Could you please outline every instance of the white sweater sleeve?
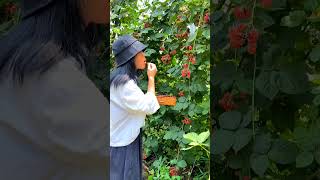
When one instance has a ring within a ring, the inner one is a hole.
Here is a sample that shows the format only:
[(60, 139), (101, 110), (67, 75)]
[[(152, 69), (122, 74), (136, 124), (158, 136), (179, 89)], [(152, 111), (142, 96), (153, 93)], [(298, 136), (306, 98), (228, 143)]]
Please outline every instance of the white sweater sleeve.
[(128, 111), (135, 113), (144, 113), (148, 115), (154, 114), (160, 107), (160, 106), (157, 99), (155, 95), (149, 92), (148, 91), (145, 95), (142, 91), (133, 81), (129, 81), (128, 83), (123, 86), (122, 96), (121, 99), (123, 102), (123, 104)]

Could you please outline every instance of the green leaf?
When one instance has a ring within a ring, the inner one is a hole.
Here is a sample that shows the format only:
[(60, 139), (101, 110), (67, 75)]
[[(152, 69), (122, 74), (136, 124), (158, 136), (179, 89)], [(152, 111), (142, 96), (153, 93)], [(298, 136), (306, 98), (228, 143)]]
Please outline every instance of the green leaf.
[(303, 72), (295, 71), (290, 70), (290, 71), (283, 72), (283, 71), (278, 73), (277, 85), (282, 92), (289, 94), (299, 94), (305, 92), (307, 89), (308, 91), (308, 79), (307, 75)]
[(316, 62), (318, 62), (320, 59), (320, 46), (316, 46), (318, 47), (313, 48), (309, 56), (311, 61)]
[(268, 154), (268, 157), (275, 162), (281, 164), (290, 164), (294, 162), (298, 153), (298, 147), (294, 144), (293, 143), (286, 140), (281, 139), (277, 139), (272, 145), (271, 149)]
[(291, 27), (295, 27), (300, 25), (304, 22), (306, 17), (306, 13), (305, 12), (300, 10), (298, 10), (290, 12), (288, 16), (284, 16), (281, 20), (281, 25), (284, 26)]
[(212, 141), (212, 147), (211, 149), (213, 154), (222, 154), (226, 152), (230, 149), (234, 142), (235, 137), (234, 136), (234, 132), (225, 130), (218, 130), (213, 134)]
[(229, 159), (228, 157), (228, 166), (233, 169), (239, 169), (243, 167), (245, 162), (244, 158), (243, 157), (239, 152), (238, 154), (232, 155), (231, 155)]
[(299, 154), (296, 158), (296, 167), (299, 168), (303, 168), (308, 166), (313, 162), (314, 158), (312, 153), (310, 152), (303, 152)]
[(245, 128), (246, 127), (251, 123), (252, 119), (252, 113), (253, 112), (249, 111), (243, 116), (243, 119), (240, 125), (241, 128)]
[(279, 91), (279, 90), (276, 86), (272, 84), (270, 80), (271, 78), (272, 73), (270, 72), (264, 72), (260, 73), (256, 80), (256, 87), (259, 92), (263, 95), (271, 100), (276, 96)]
[(177, 164), (177, 166), (181, 168), (185, 168), (187, 165), (186, 161), (184, 160), (180, 160)]
[(202, 143), (206, 141), (210, 135), (210, 132), (208, 131), (204, 132), (203, 132), (199, 134), (197, 141), (198, 143)]
[(237, 152), (249, 143), (252, 137), (252, 130), (245, 128), (241, 129), (240, 129), (235, 132), (235, 141), (233, 145), (233, 149)]
[(228, 130), (234, 130), (238, 128), (241, 120), (241, 113), (236, 111), (231, 111), (229, 112), (225, 112), (221, 115), (219, 117), (219, 123), (222, 128)]
[(261, 177), (265, 175), (264, 174), (268, 168), (269, 164), (269, 160), (267, 155), (263, 155), (253, 154), (250, 156), (250, 163), (251, 167), (255, 173)]
[(214, 73), (213, 84), (216, 85), (217, 85), (226, 81), (232, 81), (236, 79), (237, 77), (237, 73), (236, 66), (231, 62), (225, 62), (218, 64), (214, 69), (212, 73), (213, 75)]
[(198, 136), (198, 134), (194, 132), (189, 132), (191, 133), (184, 134), (183, 137), (184, 138), (191, 141), (197, 142)]
[(261, 154), (264, 154), (268, 152), (271, 146), (272, 141), (271, 136), (270, 134), (260, 134), (258, 135), (257, 135), (253, 145), (253, 152)]
[(314, 159), (315, 159), (318, 165), (320, 165), (320, 149), (318, 149), (314, 152), (313, 156), (314, 154)]
[(262, 30), (268, 27), (269, 27), (275, 23), (272, 17), (265, 12), (265, 10), (261, 9), (257, 9), (257, 10), (255, 14), (255, 22), (254, 20), (255, 25), (258, 29)]
[(320, 6), (320, 1), (318, 0), (306, 0), (304, 3), (304, 9), (308, 11), (312, 11), (316, 10), (316, 8)]

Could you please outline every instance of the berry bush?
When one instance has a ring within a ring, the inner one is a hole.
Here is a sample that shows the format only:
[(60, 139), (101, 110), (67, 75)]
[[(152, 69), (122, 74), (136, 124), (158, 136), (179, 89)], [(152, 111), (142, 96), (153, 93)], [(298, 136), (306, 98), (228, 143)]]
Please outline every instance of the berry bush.
[[(111, 43), (119, 36), (125, 34), (130, 34), (149, 46), (145, 53), (148, 61), (156, 64), (158, 71), (156, 78), (156, 90), (157, 94), (173, 95), (177, 97), (177, 104), (173, 107), (162, 106), (158, 112), (152, 116), (147, 117), (143, 133), (145, 173), (147, 179), (186, 179), (190, 178), (197, 179), (208, 179), (209, 175), (209, 93), (210, 54), (209, 53), (210, 31), (209, 2), (204, 0), (173, 0), (151, 1), (140, 0), (142, 1), (116, 1), (112, 2), (111, 27)], [(140, 86), (143, 90), (147, 91), (147, 79), (145, 71), (141, 76)], [(113, 66), (114, 60), (110, 62)]]
[(239, 179), (272, 180), (279, 179), (315, 179), (319, 177), (320, 153), (319, 109), (320, 101), (319, 95), (320, 25), (320, 0), (228, 0), (213, 3), (212, 26), (212, 39), (214, 46), (212, 50), (214, 62), (212, 76), (213, 104), (212, 109), (214, 120), (213, 125), (211, 157), (211, 169), (214, 179), (222, 180)]

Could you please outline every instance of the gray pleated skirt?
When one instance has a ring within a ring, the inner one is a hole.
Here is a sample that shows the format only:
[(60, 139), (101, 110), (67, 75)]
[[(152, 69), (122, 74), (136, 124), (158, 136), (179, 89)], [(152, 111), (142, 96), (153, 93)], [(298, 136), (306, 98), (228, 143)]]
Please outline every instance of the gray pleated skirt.
[(128, 145), (123, 147), (110, 147), (110, 180), (142, 180), (142, 172), (143, 174), (142, 167), (142, 138), (141, 133), (141, 129), (139, 135), (135, 140), (135, 141)]

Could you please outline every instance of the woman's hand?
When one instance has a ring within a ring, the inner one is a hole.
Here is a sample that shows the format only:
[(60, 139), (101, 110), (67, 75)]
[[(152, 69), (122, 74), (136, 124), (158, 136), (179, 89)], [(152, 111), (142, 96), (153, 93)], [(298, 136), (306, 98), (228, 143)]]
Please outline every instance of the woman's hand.
[(154, 78), (156, 76), (157, 70), (156, 65), (153, 63), (148, 63), (147, 72), (148, 78)]

